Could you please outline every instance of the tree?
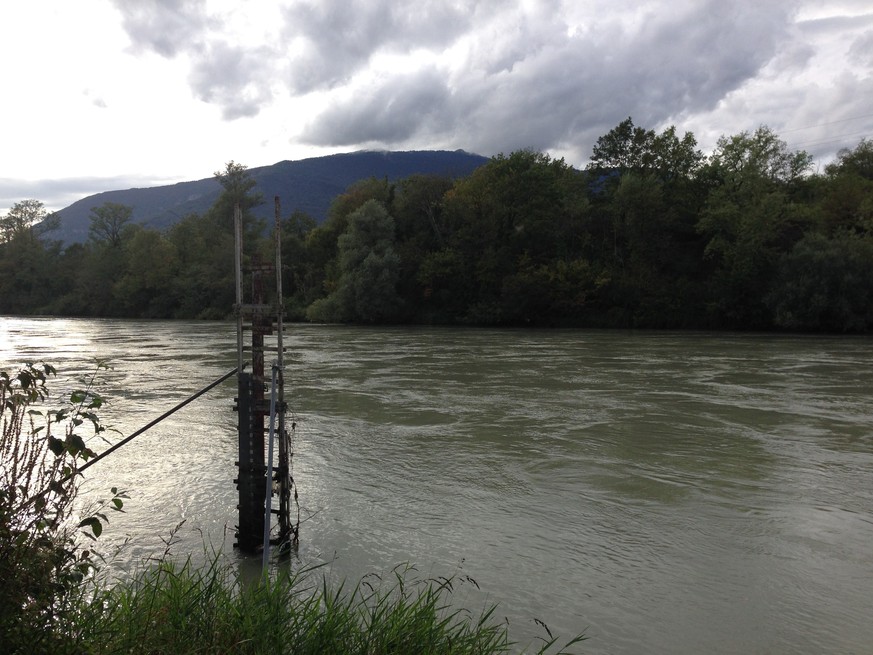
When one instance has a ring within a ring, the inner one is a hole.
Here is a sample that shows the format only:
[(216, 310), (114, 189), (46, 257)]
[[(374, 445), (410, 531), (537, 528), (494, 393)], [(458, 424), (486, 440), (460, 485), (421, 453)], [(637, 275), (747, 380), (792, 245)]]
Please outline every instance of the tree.
[(337, 289), (325, 298), (315, 302), (306, 313), (311, 320), (363, 322), (368, 323), (391, 321), (395, 316), (400, 304), (397, 288), (399, 269), (399, 259), (393, 247), (395, 232), (394, 221), (383, 205), (371, 199), (348, 217), (348, 227), (338, 240), (338, 257), (339, 279)]
[(296, 209), (289, 217), (281, 221), (281, 241), (283, 270), (283, 292), (286, 302), (286, 310), (291, 321), (304, 318), (306, 306), (315, 300), (319, 291), (315, 282), (318, 278), (313, 269), (313, 259), (307, 245), (307, 237), (317, 226), (316, 221), (306, 213)]
[[(440, 227), (444, 242), (443, 255), (430, 259), (420, 278), (431, 292), (425, 308), (437, 315), (445, 315), (449, 306), (457, 308), (459, 298), (463, 298), (467, 316), (453, 316), (454, 320), (495, 323), (504, 322), (503, 308), (512, 304), (504, 301), (505, 277), (516, 275), (523, 260), (535, 267), (557, 259), (574, 259), (581, 247), (583, 219), (587, 205), (584, 177), (561, 159), (551, 159), (548, 155), (522, 149), (507, 155), (498, 155), (464, 179), (460, 180), (443, 197)], [(437, 262), (451, 263), (453, 278), (448, 278), (433, 268)], [(450, 298), (449, 305), (437, 304)]]
[(172, 316), (173, 303), (172, 284), (177, 267), (175, 253), (172, 243), (157, 231), (137, 226), (125, 244), (124, 250), (126, 261), (124, 273), (117, 280), (113, 288), (113, 294), (117, 301), (118, 307), (130, 316), (154, 318), (163, 318)]
[(396, 250), (401, 262), (401, 269), (398, 290), (409, 313), (407, 318), (412, 321), (424, 302), (430, 300), (419, 278), (422, 263), (430, 254), (444, 247), (446, 242), (443, 212), (445, 195), (455, 184), (448, 176), (426, 175), (414, 175), (397, 183), (397, 191), (393, 206), (393, 214), (396, 224)]
[(648, 168), (652, 162), (652, 152), (655, 135), (654, 130), (646, 130), (633, 124), (632, 118), (629, 117), (605, 135), (598, 138), (593, 147), (589, 165), (589, 170), (603, 171), (616, 170), (623, 172), (630, 170), (640, 170)]
[(175, 316), (181, 318), (219, 319), (228, 315), (232, 309), (235, 290), (233, 260), (234, 237), (231, 230), (219, 228), (215, 222), (215, 216), (210, 209), (210, 215), (189, 214), (171, 228), (167, 236), (175, 254), (179, 272), (172, 277), (171, 291), (176, 307)]
[(678, 177), (687, 178), (694, 174), (703, 162), (704, 156), (697, 148), (697, 143), (693, 134), (687, 131), (680, 140), (674, 126), (670, 126), (660, 134), (633, 125), (633, 120), (629, 117), (604, 136), (599, 137), (593, 148), (588, 170), (600, 174), (617, 171), (621, 174), (628, 172), (655, 174), (664, 181)]
[(258, 251), (258, 241), (262, 236), (265, 224), (255, 217), (252, 210), (264, 202), (263, 195), (256, 190), (257, 182), (245, 166), (231, 161), (225, 164), (224, 170), (214, 172), (214, 176), (224, 190), (209, 211), (207, 215), (217, 228), (232, 235), (234, 222), (234, 206), (239, 205), (242, 215), (244, 244), (248, 252)]
[(56, 215), (48, 215), (42, 202), (35, 200), (26, 200), (15, 204), (0, 221), (0, 313), (34, 313), (43, 309), (50, 303), (57, 285), (62, 282), (55, 273), (59, 244), (45, 242), (37, 236), (40, 228), (56, 220)]
[(394, 195), (394, 186), (385, 179), (370, 177), (354, 183), (332, 201), (326, 220), (306, 234), (305, 245), (309, 260), (309, 266), (307, 274), (307, 299), (310, 303), (317, 298), (331, 294), (338, 288), (340, 272), (338, 265), (338, 239), (347, 230), (350, 216), (369, 201), (374, 200), (387, 209), (392, 204)]
[(747, 132), (719, 139), (717, 147), (702, 173), (712, 187), (696, 227), (706, 240), (705, 255), (713, 269), (710, 290), (712, 318), (721, 327), (766, 328), (772, 324), (772, 313), (763, 300), (780, 255), (790, 250), (815, 220), (814, 212), (800, 200), (805, 175), (811, 166), (811, 156), (804, 151), (793, 151), (768, 128), (762, 126), (751, 135)]
[(864, 138), (854, 149), (843, 148), (838, 152), (836, 161), (826, 166), (825, 171), (830, 176), (845, 174), (855, 175), (869, 181), (873, 181), (873, 139)]
[(838, 153), (837, 160), (825, 167), (826, 174), (821, 181), (821, 207), (826, 228), (832, 234), (844, 228), (862, 233), (873, 233), (873, 140), (863, 139), (854, 150), (844, 149)]
[(830, 238), (816, 233), (808, 234), (795, 245), (792, 250), (781, 257), (775, 283), (767, 299), (774, 311), (776, 324), (781, 327), (796, 330), (842, 332), (865, 332), (873, 330), (873, 239), (848, 231), (843, 231)]
[(252, 178), (245, 165), (239, 164), (232, 160), (226, 163), (224, 170), (214, 172), (214, 176), (224, 189), (222, 201), (228, 204), (232, 207), (238, 203), (244, 212), (263, 203), (262, 193), (252, 191), (257, 186), (257, 182)]
[(112, 247), (120, 247), (122, 240), (122, 230), (130, 221), (133, 212), (133, 208), (120, 203), (106, 202), (102, 206), (91, 208), (89, 231), (89, 238), (98, 243), (105, 243)]
[(809, 172), (812, 164), (812, 156), (804, 150), (790, 151), (785, 143), (768, 126), (761, 126), (753, 134), (746, 131), (729, 137), (721, 136), (708, 164), (709, 176), (718, 183), (735, 191), (753, 194), (759, 189), (788, 186), (798, 181)]
[(18, 237), (25, 236), (32, 238), (32, 227), (47, 218), (48, 214), (42, 202), (34, 199), (27, 199), (14, 204), (7, 214), (0, 219), (0, 243), (8, 243)]

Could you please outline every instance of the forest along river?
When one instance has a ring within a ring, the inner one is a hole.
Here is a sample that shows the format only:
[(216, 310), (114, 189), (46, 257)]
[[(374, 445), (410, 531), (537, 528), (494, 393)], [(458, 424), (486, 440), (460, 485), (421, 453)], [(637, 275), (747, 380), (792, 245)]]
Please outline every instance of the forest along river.
[[(481, 588), (462, 583), (455, 598), (476, 613), (489, 602), (498, 602), (497, 618), (509, 617), (511, 635), (526, 644), (539, 632), (535, 617), (565, 637), (587, 631), (586, 653), (870, 652), (873, 636), (873, 346), (868, 339), (714, 334), (361, 328), (291, 326), (287, 337), (289, 398), (296, 426), (294, 467), (304, 511), (299, 558), (304, 563), (328, 562), (331, 577), (355, 582), (369, 572), (388, 573), (397, 564), (413, 563), (423, 575), (471, 576)], [(115, 564), (132, 566), (164, 550), (162, 540), (184, 518), (174, 553), (202, 555), (204, 540), (230, 551), (236, 518), (234, 385), (233, 378), (87, 472), (86, 493), (96, 497), (115, 484), (130, 491), (126, 515), (112, 515), (105, 544), (117, 545), (130, 536)], [(109, 358), (113, 366), (97, 384), (111, 402), (102, 417), (126, 435), (235, 366), (235, 328), (225, 323), (0, 318), (0, 365), (7, 370), (23, 360), (44, 360), (58, 367), (57, 394), (70, 390), (75, 377), (90, 372), (93, 357)]]

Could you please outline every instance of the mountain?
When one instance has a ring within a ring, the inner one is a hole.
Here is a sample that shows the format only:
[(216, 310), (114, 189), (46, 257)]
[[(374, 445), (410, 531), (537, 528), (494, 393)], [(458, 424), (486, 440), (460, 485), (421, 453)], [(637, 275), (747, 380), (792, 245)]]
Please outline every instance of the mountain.
[[(464, 177), (489, 160), (484, 156), (459, 151), (360, 152), (332, 155), (295, 161), (284, 161), (268, 166), (248, 169), (266, 202), (254, 211), (257, 216), (273, 219), (273, 196), (280, 196), (283, 216), (296, 210), (301, 210), (320, 222), (324, 220), (332, 200), (356, 181), (372, 177), (394, 181), (417, 174), (432, 174)], [(67, 243), (84, 242), (88, 237), (91, 209), (110, 201), (133, 207), (132, 221), (154, 229), (165, 229), (191, 213), (203, 213), (211, 207), (221, 192), (221, 187), (214, 177), (164, 186), (102, 192), (82, 199), (60, 211), (60, 228), (48, 234), (49, 238)]]

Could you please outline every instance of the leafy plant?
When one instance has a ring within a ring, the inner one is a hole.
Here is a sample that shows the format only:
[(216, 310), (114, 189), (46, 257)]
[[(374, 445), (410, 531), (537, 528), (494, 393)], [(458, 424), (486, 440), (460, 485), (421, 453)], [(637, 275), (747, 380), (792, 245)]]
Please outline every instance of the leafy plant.
[(107, 365), (100, 361), (93, 375), (58, 408), (45, 408), (49, 398), (47, 379), (57, 373), (49, 364), (27, 364), (15, 373), (0, 372), (0, 512), (0, 639), (6, 653), (27, 652), (60, 652), (68, 648), (78, 598), (82, 592), (82, 582), (94, 568), (94, 553), (75, 538), (79, 532), (96, 540), (108, 520), (103, 507), (122, 511), (125, 494), (117, 489), (112, 489), (112, 498), (76, 521), (74, 506), (79, 480), (77, 470), (82, 463), (96, 455), (87, 443), (105, 430), (97, 414), (105, 400), (92, 389), (97, 373)]

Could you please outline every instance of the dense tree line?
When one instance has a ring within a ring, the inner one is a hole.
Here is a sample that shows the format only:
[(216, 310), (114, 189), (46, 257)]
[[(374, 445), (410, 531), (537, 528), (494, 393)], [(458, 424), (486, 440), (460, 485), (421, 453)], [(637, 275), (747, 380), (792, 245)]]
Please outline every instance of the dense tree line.
[[(340, 322), (689, 328), (863, 332), (873, 329), (873, 142), (866, 139), (815, 174), (808, 153), (791, 150), (767, 127), (720, 139), (711, 156), (702, 155), (692, 134), (679, 135), (672, 127), (660, 133), (635, 126), (630, 118), (596, 141), (588, 167), (582, 172), (539, 152), (523, 151), (498, 156), (462, 180), (416, 175), (396, 183), (375, 179), (361, 180), (335, 199), (323, 225), (298, 211), (281, 219), (286, 303), (291, 319)], [(19, 203), (0, 222), (0, 313), (144, 317), (220, 318), (230, 314), (234, 295), (232, 207), (241, 202), (249, 254), (269, 253), (271, 242), (250, 210), (261, 201), (244, 166), (231, 162), (216, 175), (225, 191), (208, 213), (188, 216), (164, 233), (130, 223), (130, 208), (110, 203), (93, 209), (89, 242), (65, 247), (51, 240), (52, 217), (33, 199)]]

